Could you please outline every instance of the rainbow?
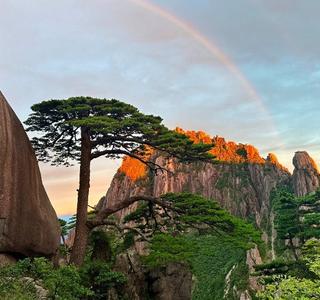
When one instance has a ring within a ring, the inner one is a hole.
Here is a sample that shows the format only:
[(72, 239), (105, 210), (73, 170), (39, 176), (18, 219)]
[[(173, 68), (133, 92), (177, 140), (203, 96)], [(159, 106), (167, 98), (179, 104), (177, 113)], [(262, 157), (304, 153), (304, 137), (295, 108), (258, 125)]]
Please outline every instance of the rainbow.
[(259, 99), (260, 97), (255, 89), (241, 72), (235, 64), (214, 42), (210, 40), (200, 32), (187, 22), (174, 15), (161, 7), (146, 0), (129, 0), (139, 6), (160, 16), (169, 21), (173, 24), (192, 37), (196, 41), (203, 46), (219, 61), (239, 80), (252, 99)]
[[(250, 100), (255, 102), (258, 107), (268, 118), (268, 119), (272, 120), (271, 115), (268, 110), (265, 106), (261, 98), (253, 86), (241, 71), (232, 60), (232, 59), (225, 54), (216, 44), (213, 40), (209, 39), (195, 28), (194, 26), (174, 15), (170, 12), (155, 4), (147, 0), (128, 0), (144, 9), (149, 11), (165, 19), (173, 24), (179, 28), (184, 32), (190, 36), (197, 42), (201, 45), (206, 49), (220, 62), (237, 78), (250, 97), (249, 101)], [(271, 125), (271, 129), (275, 131), (278, 134), (276, 127), (272, 122)]]

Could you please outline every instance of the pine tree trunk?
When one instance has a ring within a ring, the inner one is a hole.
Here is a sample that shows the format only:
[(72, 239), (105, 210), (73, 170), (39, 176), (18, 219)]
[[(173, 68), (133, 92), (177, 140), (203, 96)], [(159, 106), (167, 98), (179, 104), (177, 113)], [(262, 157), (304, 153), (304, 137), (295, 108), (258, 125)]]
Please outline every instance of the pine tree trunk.
[(90, 184), (90, 173), (91, 151), (90, 136), (87, 128), (83, 127), (81, 130), (81, 148), (80, 169), (79, 188), (78, 192), (77, 211), (77, 215), (74, 244), (72, 250), (70, 262), (77, 266), (81, 266), (84, 261), (88, 238), (89, 233), (89, 229), (86, 224), (87, 220), (87, 214), (88, 200)]
[(298, 255), (297, 255), (295, 247), (293, 241), (293, 239), (290, 235), (289, 239), (289, 243), (293, 253), (295, 260), (298, 261)]

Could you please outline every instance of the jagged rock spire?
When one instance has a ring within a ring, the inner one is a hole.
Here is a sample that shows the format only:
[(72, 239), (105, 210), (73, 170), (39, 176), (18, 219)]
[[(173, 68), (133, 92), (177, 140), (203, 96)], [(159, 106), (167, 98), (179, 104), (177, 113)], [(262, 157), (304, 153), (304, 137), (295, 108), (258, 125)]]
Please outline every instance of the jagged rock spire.
[(310, 157), (308, 153), (304, 151), (297, 151), (293, 159), (293, 163), (295, 168), (293, 174), (292, 178), (294, 191), (297, 196), (304, 196), (308, 194), (317, 190), (320, 186), (320, 174), (317, 165), (314, 160)]

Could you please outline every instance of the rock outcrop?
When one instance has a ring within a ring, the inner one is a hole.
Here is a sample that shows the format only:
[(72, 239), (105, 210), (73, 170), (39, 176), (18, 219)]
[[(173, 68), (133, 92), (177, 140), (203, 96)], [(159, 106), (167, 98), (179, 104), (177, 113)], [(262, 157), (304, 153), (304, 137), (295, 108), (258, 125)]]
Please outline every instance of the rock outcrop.
[(56, 214), (50, 202), (43, 186), (37, 160), (29, 140), (22, 125), (0, 91), (0, 253), (11, 254), (15, 256), (53, 255), (58, 247), (59, 243), (59, 225)]
[(148, 278), (149, 278), (151, 299), (160, 300), (191, 300), (192, 288), (192, 274), (190, 270), (187, 266), (180, 263), (169, 263), (166, 267), (157, 269), (150, 272)]
[(252, 275), (255, 271), (255, 266), (258, 265), (262, 264), (262, 259), (260, 255), (260, 253), (257, 246), (256, 247), (249, 250), (247, 250), (246, 264), (247, 264), (249, 271), (249, 286), (251, 290), (257, 291), (261, 289), (261, 285), (259, 283), (259, 279), (257, 276), (253, 275)]
[[(187, 300), (191, 299), (193, 283), (192, 278), (192, 274), (189, 267), (185, 264), (172, 262), (165, 266), (155, 268), (151, 270), (144, 267), (138, 254), (134, 249), (131, 249), (125, 253), (118, 255), (115, 263), (114, 270), (126, 274), (127, 281), (122, 290), (122, 294), (126, 299), (137, 300), (147, 299), (162, 300)], [(119, 299), (119, 297), (113, 297), (110, 299)]]
[[(202, 132), (187, 131), (183, 133), (196, 142), (212, 143), (214, 146), (210, 152), (218, 159), (219, 163), (212, 164), (202, 163), (183, 164), (176, 161), (166, 159), (157, 152), (150, 154), (151, 160), (169, 170), (171, 172), (164, 172), (156, 176), (147, 172), (146, 168), (139, 161), (129, 158), (125, 158), (122, 165), (115, 176), (104, 200), (100, 203), (99, 208), (133, 195), (144, 194), (157, 196), (170, 192), (190, 192), (200, 194), (207, 198), (216, 200), (226, 209), (234, 215), (255, 220), (260, 227), (264, 218), (268, 218), (270, 204), (269, 199), (271, 191), (278, 185), (288, 184), (290, 180), (290, 172), (280, 164), (274, 154), (270, 154), (267, 160), (262, 158), (256, 148), (250, 145), (237, 144), (233, 142), (226, 142), (222, 137), (210, 137)], [(120, 218), (136, 208), (137, 203), (133, 206), (120, 212)]]
[(149, 293), (147, 275), (146, 271), (142, 264), (139, 256), (134, 249), (129, 249), (126, 253), (122, 253), (117, 256), (114, 267), (114, 271), (120, 272), (126, 274), (126, 279), (127, 279), (122, 291), (124, 297), (132, 300), (136, 300), (149, 299), (148, 294)]
[(310, 157), (308, 153), (304, 151), (300, 151), (295, 153), (295, 155), (293, 159), (293, 163), (295, 167), (292, 178), (293, 186), (294, 191), (297, 196), (304, 196), (308, 194), (317, 190), (320, 186), (320, 174), (317, 166), (314, 160)]
[(14, 264), (18, 261), (12, 256), (7, 254), (0, 254), (0, 268), (3, 267), (9, 266)]

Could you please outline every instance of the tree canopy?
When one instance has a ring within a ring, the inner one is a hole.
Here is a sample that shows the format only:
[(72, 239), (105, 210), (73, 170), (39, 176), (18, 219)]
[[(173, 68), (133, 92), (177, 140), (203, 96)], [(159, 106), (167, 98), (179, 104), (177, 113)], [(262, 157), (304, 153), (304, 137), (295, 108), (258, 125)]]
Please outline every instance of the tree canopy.
[[(89, 130), (91, 153), (91, 159), (103, 156), (110, 158), (117, 158), (126, 155), (142, 160), (147, 146), (162, 151), (171, 156), (177, 157), (183, 161), (204, 160), (214, 158), (206, 152), (213, 146), (206, 144), (195, 144), (184, 135), (168, 129), (163, 125), (161, 117), (150, 115), (145, 115), (132, 105), (113, 99), (99, 99), (88, 97), (74, 97), (64, 100), (48, 100), (32, 106), (33, 112), (25, 122), (28, 131), (35, 131), (43, 135), (33, 137), (32, 142), (39, 159), (46, 162), (50, 162), (55, 165), (63, 164), (68, 165), (74, 161), (79, 161), (81, 154), (81, 136), (80, 129), (85, 127)], [(151, 162), (143, 161), (151, 166)]]
[(169, 233), (175, 235), (185, 234), (194, 231), (201, 234), (212, 233), (229, 236), (229, 237), (242, 236), (243, 245), (251, 247), (253, 243), (260, 243), (260, 234), (253, 226), (238, 218), (233, 216), (225, 210), (221, 208), (217, 202), (203, 197), (202, 196), (189, 193), (169, 193), (161, 196), (161, 200), (156, 203), (143, 201), (136, 210), (124, 218), (125, 223), (133, 221), (144, 234), (144, 236), (152, 236), (157, 233)]

